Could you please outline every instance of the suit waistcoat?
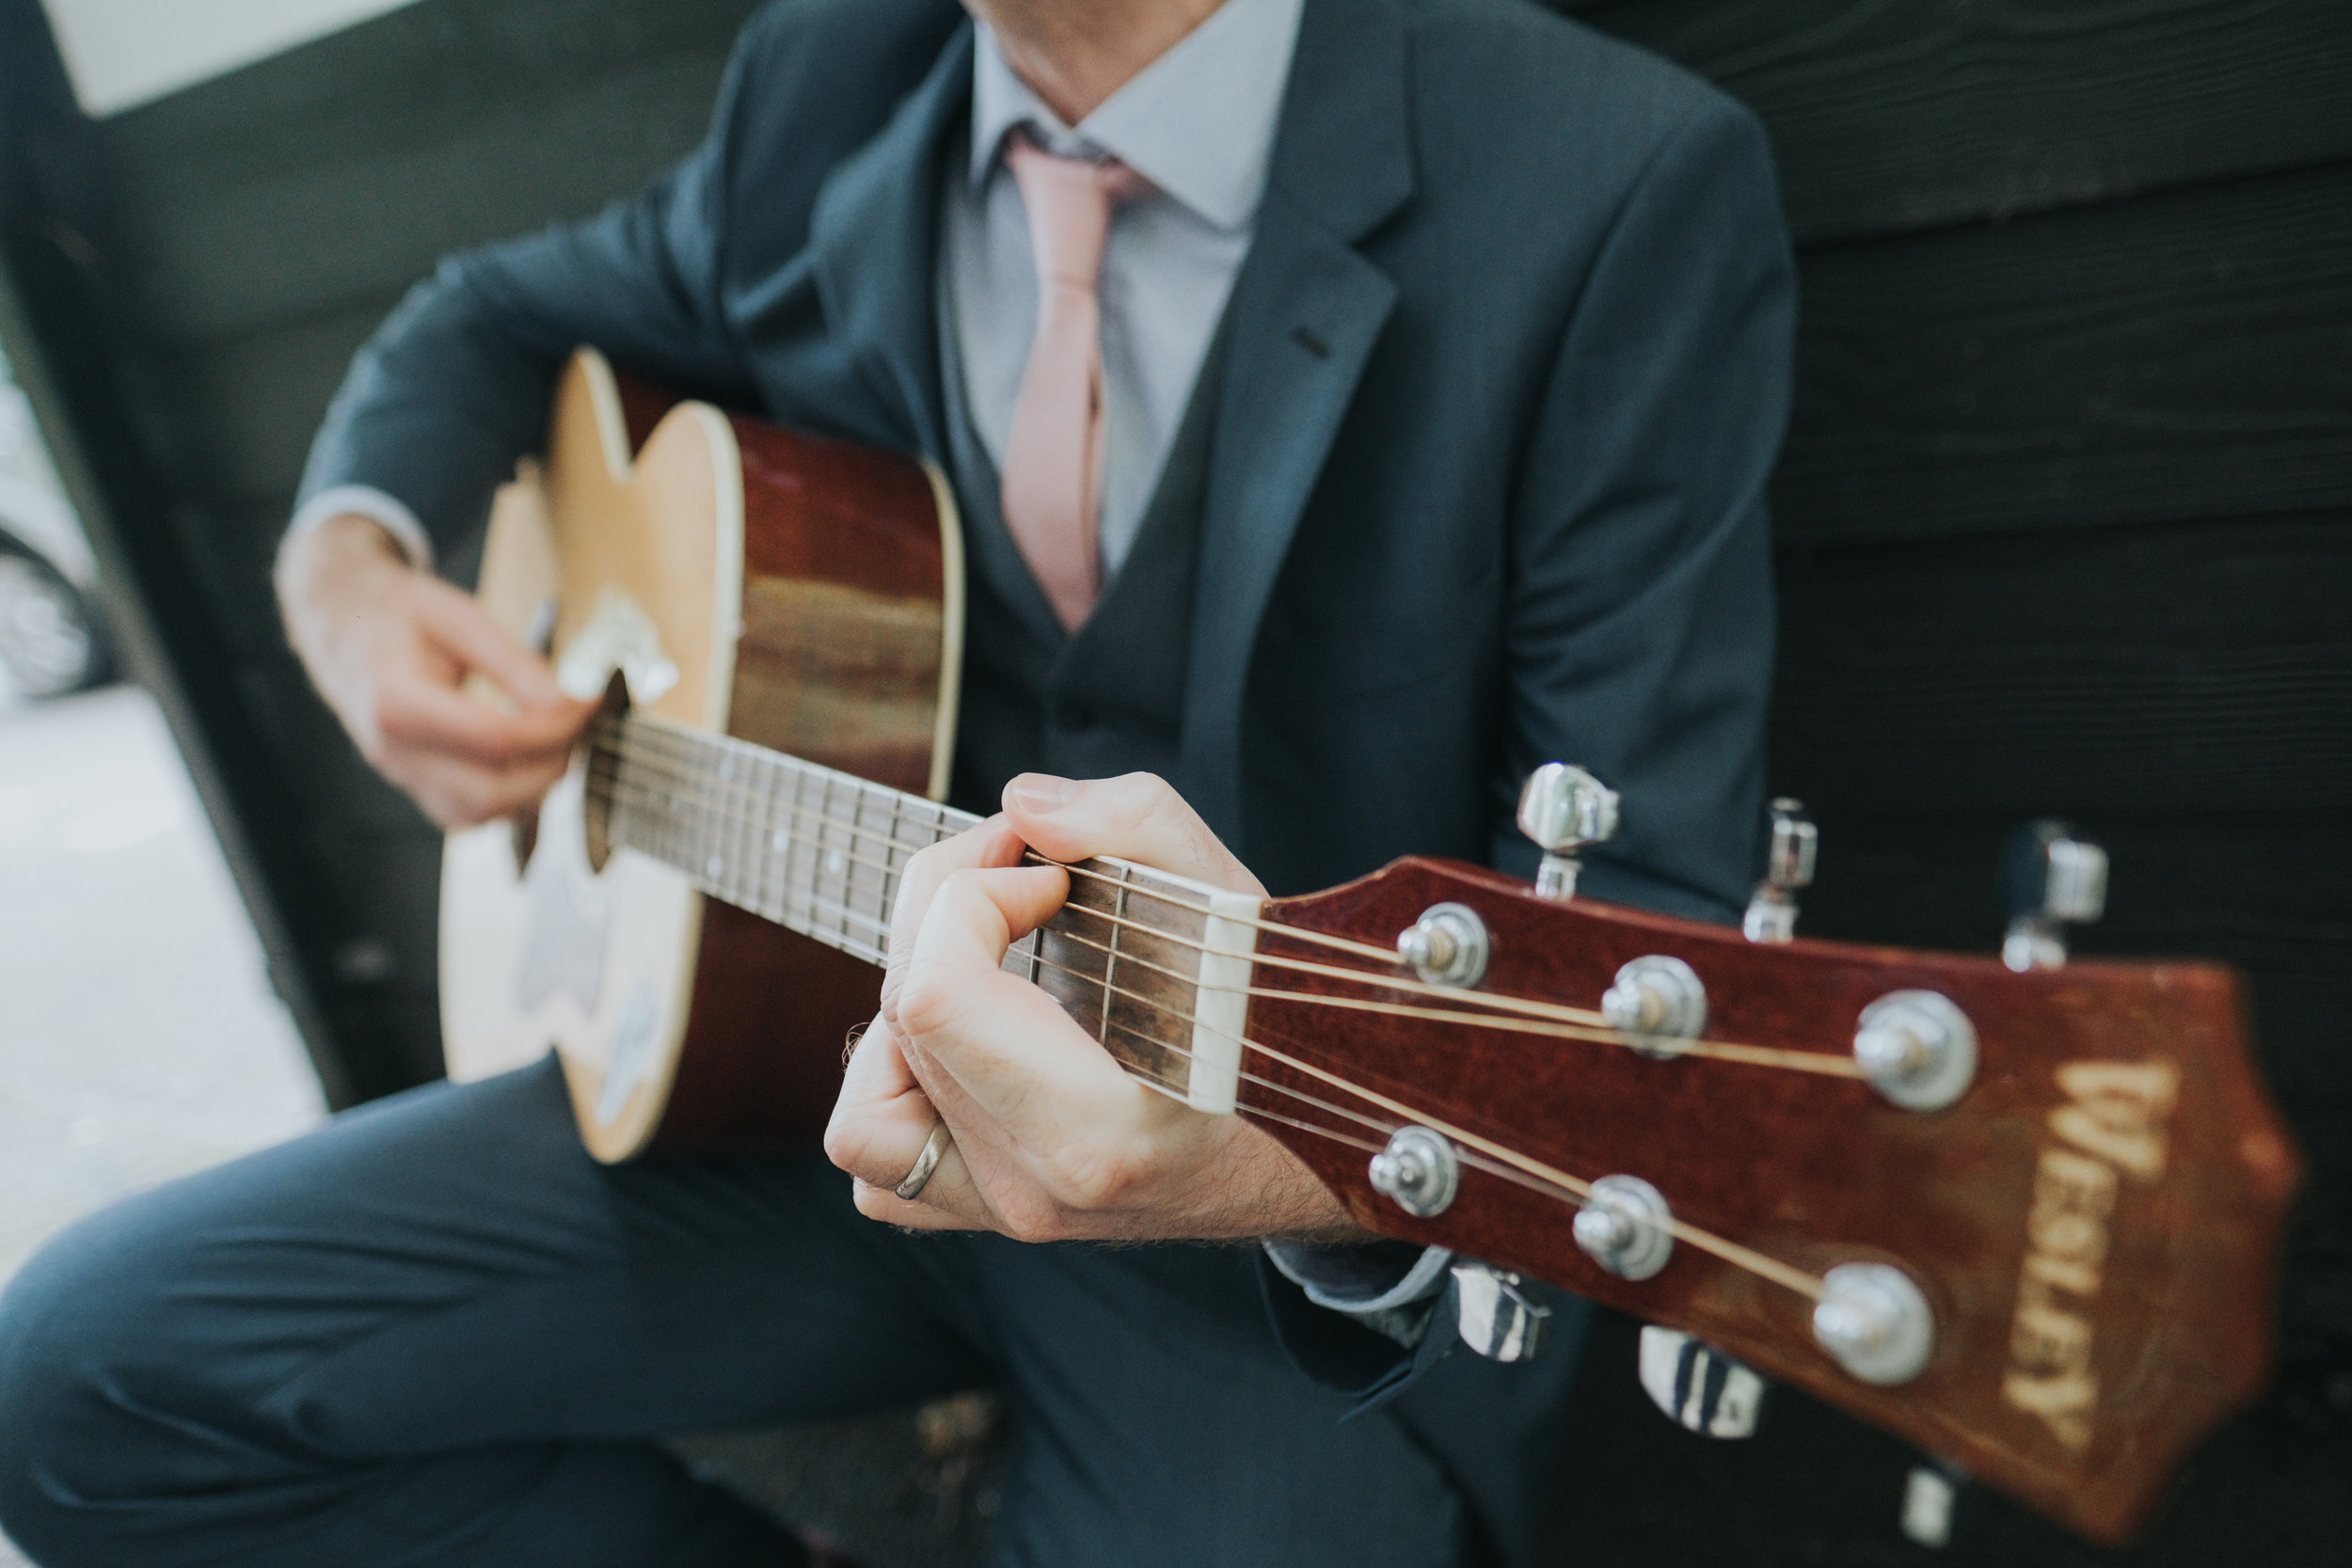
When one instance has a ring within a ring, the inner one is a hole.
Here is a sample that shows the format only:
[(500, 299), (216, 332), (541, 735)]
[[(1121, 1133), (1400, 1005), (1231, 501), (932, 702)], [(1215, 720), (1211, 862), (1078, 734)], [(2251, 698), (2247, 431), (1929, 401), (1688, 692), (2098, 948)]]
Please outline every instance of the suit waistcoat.
[(1033, 769), (1083, 780), (1142, 770), (1171, 778), (1178, 768), (1201, 515), (1206, 499), (1225, 333), (1221, 325), (1200, 371), (1189, 404), (1129, 553), (1087, 620), (1073, 634), (1062, 631), (1024, 564), (1001, 513), (1001, 478), (969, 416), (953, 329), (940, 335), (951, 480), (961, 507), (967, 548), (967, 619), (961, 699), (950, 794), (953, 803), (982, 814), (996, 811), (1006, 780)]

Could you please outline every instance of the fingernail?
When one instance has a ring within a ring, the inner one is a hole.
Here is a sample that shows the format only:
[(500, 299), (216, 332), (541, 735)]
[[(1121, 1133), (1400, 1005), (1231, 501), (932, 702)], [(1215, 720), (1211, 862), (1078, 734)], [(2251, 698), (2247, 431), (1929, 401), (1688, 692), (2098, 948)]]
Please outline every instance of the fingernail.
[(1012, 800), (1029, 812), (1041, 815), (1049, 815), (1069, 804), (1081, 787), (1078, 782), (1052, 775), (1030, 773), (1016, 777), (1008, 786), (1008, 793)]

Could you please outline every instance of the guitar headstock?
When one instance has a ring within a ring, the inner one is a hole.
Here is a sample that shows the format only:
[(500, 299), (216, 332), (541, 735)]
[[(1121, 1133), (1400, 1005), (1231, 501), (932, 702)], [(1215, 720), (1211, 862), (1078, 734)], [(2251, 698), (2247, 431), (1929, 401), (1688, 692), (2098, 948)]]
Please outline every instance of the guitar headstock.
[[(2090, 961), (2016, 971), (1995, 958), (1792, 939), (1769, 912), (1763, 937), (1537, 891), (1476, 866), (1409, 859), (1339, 889), (1265, 907), (1247, 1024), (1254, 1054), (1240, 1102), (1316, 1169), (1366, 1227), (1519, 1271), (1679, 1330), (1951, 1460), (2086, 1535), (2113, 1542), (2135, 1529), (2190, 1446), (2259, 1389), (2267, 1372), (2277, 1250), (2299, 1164), (2253, 1072), (2239, 978), (2212, 963)], [(1568, 803), (1546, 882), (1574, 886), (1572, 850), (1606, 824)]]

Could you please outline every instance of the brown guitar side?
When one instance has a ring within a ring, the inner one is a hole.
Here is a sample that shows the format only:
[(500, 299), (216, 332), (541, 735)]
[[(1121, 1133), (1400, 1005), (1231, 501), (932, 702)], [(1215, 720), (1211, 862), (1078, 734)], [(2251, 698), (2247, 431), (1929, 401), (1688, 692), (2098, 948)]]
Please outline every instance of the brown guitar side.
[[(486, 546), (479, 597), (517, 636), (553, 621), (548, 651), (562, 669), (601, 608), (618, 594), (651, 623), (675, 683), (631, 699), (672, 723), (744, 739), (935, 800), (944, 794), (952, 752), (961, 650), (962, 573), (957, 517), (944, 479), (913, 460), (786, 432), (616, 376), (595, 351), (580, 351), (560, 384), (546, 459), (502, 494)], [(480, 1077), (559, 1049), (587, 1146), (608, 1162), (656, 1148), (772, 1146), (815, 1138), (837, 1091), (847, 1031), (874, 1013), (881, 975), (874, 968), (693, 891), (678, 872), (626, 849), (596, 869), (586, 863), (579, 768), (549, 799), (525, 867), (504, 823), (451, 835), (443, 886), (443, 1014), (452, 1076)], [(564, 953), (559, 984), (541, 979), (547, 951)]]
[[(951, 763), (962, 638), (961, 558), (952, 495), (936, 473), (887, 453), (809, 438), (740, 418), (731, 420), (742, 459), (745, 501), (743, 603), (728, 735), (935, 800), (945, 798)], [(707, 900), (686, 1037), (654, 1148), (755, 1148), (818, 1138), (837, 1095), (849, 1032), (874, 1017), (882, 975), (872, 965), (715, 900)]]

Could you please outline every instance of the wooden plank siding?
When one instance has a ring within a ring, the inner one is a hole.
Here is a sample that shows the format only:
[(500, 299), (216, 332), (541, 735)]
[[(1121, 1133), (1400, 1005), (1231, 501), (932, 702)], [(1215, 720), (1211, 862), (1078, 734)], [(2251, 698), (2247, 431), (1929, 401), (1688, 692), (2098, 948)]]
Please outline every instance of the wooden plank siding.
[[(1613, 0), (1565, 8), (1703, 71), (1756, 109), (1772, 134), (1799, 255), (1804, 297), (1795, 412), (1773, 493), (1784, 627), (1770, 752), (1772, 781), (1816, 806), (1824, 845), (1804, 927), (1823, 935), (1984, 949), (2003, 922), (1992, 869), (2004, 832), (2031, 815), (2072, 815), (2114, 853), (2109, 915), (2077, 941), (2090, 954), (2209, 953), (2249, 971), (2266, 1070), (2314, 1165), (2281, 1306), (2282, 1374), (2271, 1397), (2201, 1454), (2171, 1510), (2123, 1563), (2328, 1560), (2352, 1522), (2352, 8), (2313, 0), (2277, 3), (1796, 0), (1764, 7), (1701, 0)], [(1998, 1498), (1964, 1492), (1952, 1548), (1928, 1552), (1896, 1530), (1903, 1474), (1918, 1455), (1785, 1391), (1754, 1443), (1707, 1444), (1655, 1419), (1633, 1384), (1631, 1326), (1604, 1324), (1579, 1394), (1579, 1425), (1610, 1434), (1562, 1468), (1555, 1560), (1578, 1565), (1715, 1561), (2079, 1563), (2082, 1549)]]
[(2098, 203), (2150, 189), (2343, 160), (2352, 154), (2352, 118), (2343, 113), (2344, 81), (2352, 74), (2352, 19), (2328, 0), (1567, 0), (1554, 8), (1691, 66), (1756, 108), (1772, 134), (1793, 233), (1805, 245)]

